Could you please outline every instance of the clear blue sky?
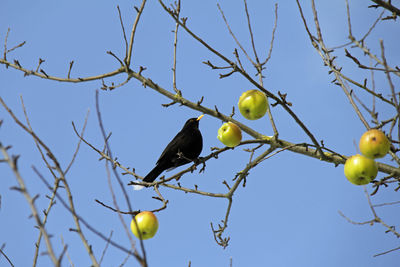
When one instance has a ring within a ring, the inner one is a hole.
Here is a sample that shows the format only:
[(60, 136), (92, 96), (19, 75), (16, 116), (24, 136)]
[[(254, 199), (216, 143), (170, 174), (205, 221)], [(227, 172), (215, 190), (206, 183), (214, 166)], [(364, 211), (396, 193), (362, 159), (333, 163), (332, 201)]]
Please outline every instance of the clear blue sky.
[[(357, 222), (373, 219), (362, 188), (350, 184), (343, 175), (343, 168), (285, 151), (265, 161), (250, 172), (245, 188), (241, 187), (235, 193), (226, 236), (231, 236), (230, 245), (224, 250), (214, 242), (209, 223), (218, 224), (225, 215), (227, 201), (161, 188), (161, 193), (169, 202), (167, 209), (157, 214), (160, 224), (156, 237), (145, 242), (149, 266), (188, 266), (189, 261), (195, 266), (228, 266), (231, 258), (234, 266), (332, 266), (396, 267), (400, 260), (399, 251), (375, 258), (373, 255), (399, 246), (399, 241), (379, 225), (354, 226), (338, 214), (339, 210)], [(24, 68), (35, 69), (39, 58), (46, 59), (42, 67), (48, 74), (65, 77), (71, 60), (75, 61), (71, 77), (85, 77), (103, 73), (119, 68), (119, 63), (107, 53), (108, 49), (123, 59), (125, 50), (116, 4), (120, 6), (128, 34), (137, 12), (131, 7), (140, 1), (6, 1), (0, 6), (0, 42), (2, 51), (7, 28), (11, 29), (8, 39), (9, 47), (26, 40), (26, 45), (7, 55), (9, 60), (17, 59)], [(272, 57), (265, 70), (265, 87), (273, 93), (287, 93), (293, 109), (316, 137), (328, 147), (344, 155), (358, 153), (354, 144), (365, 130), (340, 88), (330, 83), (333, 79), (308, 40), (295, 1), (279, 1), (278, 24)], [(33, 77), (24, 77), (22, 72), (0, 66), (0, 95), (22, 121), (24, 117), (19, 100), (22, 94), (34, 130), (49, 146), (65, 168), (73, 155), (78, 139), (72, 129), (71, 120), (81, 127), (88, 108), (90, 112), (85, 138), (100, 148), (103, 143), (95, 112), (95, 90), (101, 87), (100, 81), (75, 84), (54, 82)], [(163, 149), (188, 118), (201, 114), (177, 104), (166, 109), (160, 105), (171, 101), (149, 88), (143, 88), (140, 82), (132, 79), (128, 84), (113, 91), (100, 91), (100, 102), (105, 128), (113, 133), (110, 142), (114, 154), (123, 165), (135, 168), (137, 173), (144, 176), (152, 168)], [(218, 73), (201, 63), (208, 60), (219, 66), (223, 63), (180, 29), (177, 62), (177, 84), (187, 99), (195, 102), (204, 96), (203, 104), (229, 115), (241, 92), (255, 88), (237, 74), (221, 80)], [(79, 214), (105, 235), (113, 231), (113, 240), (127, 247), (129, 243), (117, 215), (96, 203), (95, 198), (112, 205), (104, 162), (90, 147), (82, 145), (75, 163), (67, 176)], [(156, 1), (148, 1), (138, 29), (133, 54), (133, 68), (136, 72), (141, 65), (148, 68), (143, 74), (172, 92), (173, 32), (175, 24)], [(16, 266), (30, 266), (38, 233), (23, 195), (11, 189), (17, 183), (7, 164), (0, 164), (1, 187), (0, 244), (6, 243), (4, 250)], [(39, 210), (47, 209), (49, 192), (32, 170), (33, 165), (52, 183), (52, 178), (42, 161), (32, 139), (15, 124), (4, 109), (0, 107), (0, 117), (4, 122), (0, 130), (0, 141), (5, 145), (12, 145), (10, 152), (21, 155), (18, 166), (31, 194), (41, 194), (36, 203)], [(217, 50), (234, 61), (233, 51), (236, 45), (226, 28), (214, 1), (182, 1), (182, 16), (187, 17), (189, 27)], [(238, 148), (209, 161), (205, 173), (186, 174), (181, 180), (182, 185), (212, 192), (226, 192), (223, 180), (230, 181), (248, 162), (248, 153)], [(75, 266), (90, 266), (90, 261), (77, 234), (68, 230), (74, 227), (73, 221), (66, 210), (58, 202), (49, 218), (47, 227), (57, 254), (62, 252), (62, 239), (68, 246), (68, 254)], [(316, 1), (325, 40), (330, 47), (344, 44), (348, 35), (345, 1)], [(264, 59), (268, 50), (274, 18), (274, 1), (248, 1), (258, 54)], [(366, 43), (380, 56), (378, 39), (384, 39), (389, 63), (395, 65), (400, 59), (398, 48), (400, 38), (399, 21), (380, 23)], [(234, 32), (249, 52), (251, 48), (242, 1), (219, 1)], [(381, 11), (367, 9), (368, 1), (350, 1), (354, 36), (361, 38)], [(301, 130), (281, 107), (275, 107), (272, 112), (282, 139), (292, 142), (310, 142)], [(221, 121), (206, 115), (200, 123), (204, 141), (203, 155), (210, 154), (210, 147), (223, 146), (216, 138)], [(161, 204), (151, 198), (155, 193), (151, 188), (136, 192), (127, 187), (134, 209), (157, 209)], [(378, 208), (378, 214), (390, 225), (399, 226), (399, 206)], [(338, 62), (350, 76), (362, 81), (364, 77), (340, 49)], [(273, 135), (267, 118), (256, 121), (246, 121), (239, 113), (234, 118), (267, 135)], [(119, 250), (109, 247), (102, 266), (119, 266), (126, 257)], [(372, 199), (375, 204), (399, 200), (398, 194), (390, 187), (382, 190)], [(85, 234), (99, 259), (106, 244), (84, 227)], [(388, 106), (378, 103), (380, 118), (389, 118), (393, 112)], [(308, 21), (313, 23), (309, 1), (301, 1)], [(377, 85), (387, 97), (389, 91), (386, 81), (377, 77)], [(51, 266), (48, 256), (40, 256), (38, 266)], [(124, 81), (125, 75), (107, 79), (107, 83)], [(125, 266), (139, 266), (131, 257)], [(0, 266), (8, 266), (4, 258), (0, 256)], [(364, 100), (371, 104), (371, 98), (359, 93)], [(256, 72), (245, 63), (250, 75)], [(122, 176), (126, 185), (131, 177)], [(65, 257), (62, 266), (70, 266)], [(244, 140), (252, 138), (244, 133)], [(362, 60), (368, 66), (368, 57)], [(387, 157), (382, 162), (390, 163)]]

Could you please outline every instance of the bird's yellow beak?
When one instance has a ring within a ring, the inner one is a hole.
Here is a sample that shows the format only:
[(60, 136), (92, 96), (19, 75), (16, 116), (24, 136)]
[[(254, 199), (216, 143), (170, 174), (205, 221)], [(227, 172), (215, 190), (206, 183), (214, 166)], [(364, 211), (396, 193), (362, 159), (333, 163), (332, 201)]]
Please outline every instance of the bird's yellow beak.
[(198, 121), (205, 115), (203, 114), (201, 115), (197, 118), (197, 122)]

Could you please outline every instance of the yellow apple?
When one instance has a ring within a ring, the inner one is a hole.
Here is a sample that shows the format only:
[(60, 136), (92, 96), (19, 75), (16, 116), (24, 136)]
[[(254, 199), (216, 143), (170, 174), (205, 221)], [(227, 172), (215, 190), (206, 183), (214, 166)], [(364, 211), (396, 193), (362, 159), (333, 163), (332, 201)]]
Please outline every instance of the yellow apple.
[(268, 101), (266, 95), (262, 92), (258, 90), (250, 90), (245, 92), (240, 96), (238, 104), (239, 109), (242, 115), (247, 119), (251, 120), (255, 120), (260, 118), (264, 116), (267, 110), (268, 105)]
[(380, 158), (384, 157), (389, 151), (390, 147), (390, 143), (388, 139), (382, 131), (375, 129), (371, 129), (363, 134), (360, 140), (359, 145), (360, 150), (363, 155), (371, 159)]
[(347, 179), (352, 183), (356, 185), (364, 185), (369, 183), (377, 176), (378, 170), (376, 163), (373, 159), (368, 158), (358, 154), (350, 157), (346, 160), (344, 167), (344, 173)]
[(132, 233), (137, 237), (140, 238), (139, 232), (140, 230), (141, 235), (141, 239), (144, 240), (151, 238), (155, 235), (158, 229), (158, 222), (157, 218), (152, 212), (148, 211), (143, 211), (136, 215), (135, 218), (137, 225), (135, 223), (133, 218), (130, 225)]
[(234, 147), (238, 145), (241, 141), (242, 137), (241, 130), (237, 125), (231, 122), (226, 122), (228, 123), (225, 123), (219, 128), (217, 137), (222, 143), (228, 147)]

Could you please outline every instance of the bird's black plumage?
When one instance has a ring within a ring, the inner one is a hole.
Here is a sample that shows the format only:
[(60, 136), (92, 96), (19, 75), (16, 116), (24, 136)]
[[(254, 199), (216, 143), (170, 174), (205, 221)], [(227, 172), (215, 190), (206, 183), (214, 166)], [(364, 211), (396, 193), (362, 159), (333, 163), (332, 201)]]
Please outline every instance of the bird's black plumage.
[(185, 124), (181, 130), (165, 148), (157, 162), (155, 167), (144, 177), (143, 182), (152, 182), (165, 170), (183, 165), (197, 159), (201, 152), (203, 144), (202, 140), (202, 136), (199, 127), (199, 120), (204, 116), (202, 115), (197, 118), (192, 118), (187, 120)]

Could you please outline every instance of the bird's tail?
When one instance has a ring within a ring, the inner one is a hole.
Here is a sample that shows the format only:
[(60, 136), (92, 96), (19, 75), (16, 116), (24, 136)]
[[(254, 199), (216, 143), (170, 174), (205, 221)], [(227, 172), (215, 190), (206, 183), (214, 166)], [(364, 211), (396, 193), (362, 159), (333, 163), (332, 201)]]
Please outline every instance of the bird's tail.
[(160, 165), (162, 164), (157, 164), (145, 177), (143, 180), (145, 182), (151, 183), (152, 182), (165, 170), (164, 166)]
[[(144, 177), (143, 181), (146, 182), (150, 183), (154, 181), (164, 170), (165, 169), (162, 165), (158, 164)], [(140, 190), (144, 188), (144, 186), (140, 185), (133, 185), (134, 190)]]

